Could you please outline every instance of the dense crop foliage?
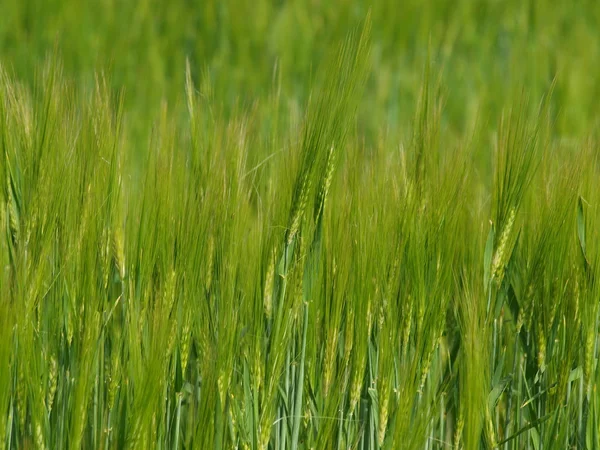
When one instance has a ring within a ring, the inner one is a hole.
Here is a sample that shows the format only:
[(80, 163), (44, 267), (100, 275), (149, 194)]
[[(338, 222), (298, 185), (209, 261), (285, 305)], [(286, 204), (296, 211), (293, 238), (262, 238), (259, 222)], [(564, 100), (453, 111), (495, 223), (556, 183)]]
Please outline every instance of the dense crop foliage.
[(320, 2), (208, 1), (75, 2), (37, 0), (2, 4), (0, 36), (0, 449), (61, 448), (312, 449), (531, 449), (600, 448), (599, 340), (600, 214), (599, 109), (600, 9), (595, 2), (497, 1)]

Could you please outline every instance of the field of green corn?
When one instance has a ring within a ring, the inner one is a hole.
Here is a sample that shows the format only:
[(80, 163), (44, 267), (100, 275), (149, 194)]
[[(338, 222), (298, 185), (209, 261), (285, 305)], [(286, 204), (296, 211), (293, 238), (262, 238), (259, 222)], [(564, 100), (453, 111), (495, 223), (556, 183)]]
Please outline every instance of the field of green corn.
[(600, 272), (600, 4), (595, 0), (380, 0), (204, 0), (138, 1), (4, 0), (0, 10), (0, 450), (55, 449), (236, 449), (269, 450), (600, 449), (599, 335)]

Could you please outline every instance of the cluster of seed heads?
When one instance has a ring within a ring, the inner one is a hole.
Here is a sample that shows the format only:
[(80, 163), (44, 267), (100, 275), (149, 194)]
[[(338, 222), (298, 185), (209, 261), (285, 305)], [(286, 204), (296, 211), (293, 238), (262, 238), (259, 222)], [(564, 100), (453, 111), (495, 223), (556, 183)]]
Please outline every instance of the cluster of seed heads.
[(115, 403), (116, 396), (119, 385), (120, 371), (120, 358), (118, 352), (114, 351), (111, 358), (111, 368), (109, 381), (108, 392), (108, 407), (111, 411)]
[(417, 333), (418, 333), (422, 332), (425, 313), (425, 308), (424, 299), (420, 298), (418, 302), (416, 323), (416, 327)]
[(433, 351), (429, 351), (426, 355), (422, 368), (422, 369), (419, 388), (419, 392), (422, 393), (424, 392), (425, 383), (426, 383), (430, 368), (432, 359)]
[(406, 355), (408, 351), (408, 345), (410, 337), (411, 330), (412, 324), (412, 314), (413, 302), (409, 301), (407, 309), (403, 319), (404, 326), (402, 332), (402, 355)]
[(186, 369), (187, 371), (189, 352), (190, 336), (191, 332), (190, 327), (190, 315), (188, 312), (185, 316), (182, 329), (181, 330), (180, 350), (181, 364), (182, 370), (185, 375)]
[(224, 408), (226, 397), (229, 387), (229, 378), (225, 372), (225, 370), (221, 369), (217, 380), (217, 386), (222, 408)]
[(504, 272), (507, 262), (509, 248), (508, 247), (510, 238), (514, 224), (516, 215), (516, 211), (515, 208), (511, 208), (498, 241), (498, 243), (492, 262), (492, 267), (491, 271), (493, 279), (499, 284), (501, 283), (504, 276)]
[(12, 238), (14, 246), (19, 242), (20, 231), (19, 216), (17, 209), (15, 200), (12, 193), (12, 189), (9, 181), (7, 176), (7, 178), (8, 200), (7, 208), (9, 216), (9, 225), (10, 231)]
[(264, 379), (263, 361), (261, 353), (260, 345), (256, 345), (256, 352), (254, 356), (254, 366), (253, 370), (254, 374), (254, 390), (257, 394), (264, 382), (263, 377)]
[(259, 450), (267, 450), (270, 438), (271, 431), (271, 427), (266, 417), (262, 420), (258, 430), (259, 440)]
[(177, 336), (177, 327), (175, 322), (173, 322), (170, 327), (167, 343), (165, 355), (165, 359), (168, 360), (171, 356), (173, 352), (175, 343)]
[(350, 358), (353, 346), (354, 330), (354, 309), (349, 309), (345, 325), (344, 346), (344, 362), (346, 366), (348, 365)]
[(310, 181), (309, 172), (306, 170), (302, 177), (297, 197), (294, 202), (290, 223), (287, 233), (286, 244), (290, 245), (297, 234), (299, 230), (307, 204), (309, 191), (310, 191)]
[(171, 311), (174, 305), (175, 300), (176, 284), (177, 275), (175, 270), (172, 270), (168, 276), (165, 285), (163, 293), (163, 304), (165, 305), (167, 313)]
[(382, 298), (382, 299), (379, 306), (378, 319), (378, 329), (382, 331), (385, 320), (385, 319), (388, 313), (388, 303), (386, 298)]
[(379, 446), (382, 446), (384, 441), (386, 432), (389, 410), (390, 384), (387, 377), (382, 377), (382, 381), (381, 386), (379, 402), (379, 424), (377, 434), (377, 438)]
[(304, 412), (302, 419), (303, 419), (303, 424), (304, 428), (308, 428), (309, 427), (312, 415), (311, 414), (310, 406), (307, 401), (305, 405)]
[(275, 252), (273, 251), (270, 259), (267, 271), (265, 282), (263, 297), (263, 304), (265, 316), (269, 321), (272, 317), (273, 304), (272, 300), (274, 285), (275, 254)]
[(464, 420), (462, 412), (459, 415), (456, 426), (453, 440), (454, 446), (452, 446), (456, 449), (461, 449), (462, 447), (462, 434), (464, 427)]
[(335, 361), (335, 351), (337, 347), (337, 335), (334, 331), (327, 341), (325, 353), (324, 376), (324, 396), (327, 397), (328, 396), (331, 385), (333, 373), (333, 368)]
[(112, 250), (115, 263), (117, 269), (121, 280), (124, 280), (126, 275), (125, 268), (126, 266), (124, 250), (124, 241), (123, 234), (121, 230), (117, 228), (113, 231), (112, 240)]
[(593, 362), (594, 364), (594, 344), (596, 337), (596, 332), (595, 334), (592, 326), (586, 334), (585, 350), (584, 367), (584, 376), (586, 381), (591, 381)]
[(543, 372), (545, 368), (546, 352), (546, 339), (544, 329), (541, 324), (541, 321), (536, 322), (537, 327), (538, 345), (538, 354), (537, 356), (539, 369)]
[(48, 364), (48, 386), (46, 402), (47, 408), (51, 412), (57, 388), (58, 368), (57, 360), (55, 356), (50, 356)]
[(330, 188), (335, 168), (335, 147), (332, 143), (328, 155), (326, 168), (324, 177), (322, 178), (321, 187), (318, 193), (317, 197), (316, 206), (315, 217), (319, 217), (323, 212), (325, 205), (327, 197), (328, 192)]
[(36, 448), (40, 450), (42, 450), (46, 449), (45, 443), (44, 440), (44, 434), (42, 429), (42, 425), (39, 420), (40, 419), (36, 420), (35, 429), (35, 438)]
[(362, 354), (357, 357), (359, 358), (354, 369), (351, 382), (350, 395), (350, 411), (354, 411), (355, 408), (358, 403), (362, 389), (363, 377), (363, 373), (365, 368), (366, 362), (365, 356)]
[(101, 243), (99, 251), (101, 258), (103, 262), (103, 287), (105, 291), (108, 287), (110, 276), (110, 260), (111, 256), (112, 240), (111, 234), (105, 227), (102, 232)]

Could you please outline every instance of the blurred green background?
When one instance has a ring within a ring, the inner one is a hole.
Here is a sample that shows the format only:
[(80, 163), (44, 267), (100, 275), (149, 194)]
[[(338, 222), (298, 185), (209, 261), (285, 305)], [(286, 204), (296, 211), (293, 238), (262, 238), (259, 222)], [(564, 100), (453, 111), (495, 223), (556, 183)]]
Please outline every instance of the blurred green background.
[(226, 112), (268, 96), (276, 85), (290, 109), (305, 102), (313, 78), (332, 47), (371, 10), (373, 23), (373, 44), (370, 80), (361, 109), (360, 123), (367, 136), (376, 136), (383, 130), (397, 132), (413, 115), (424, 66), (429, 55), (435, 76), (441, 75), (445, 89), (444, 128), (462, 134), (476, 119), (494, 121), (503, 107), (526, 85), (529, 96), (536, 102), (556, 78), (553, 101), (557, 104), (556, 131), (567, 136), (588, 134), (598, 122), (597, 98), (600, 93), (600, 79), (597, 75), (600, 58), (600, 8), (598, 1), (582, 0), (567, 2), (540, 0), (379, 1), (374, 3), (359, 0), (305, 1), (227, 0), (220, 1), (158, 0), (126, 1), (4, 0), (0, 17), (0, 61), (21, 81), (32, 84), (40, 63), (56, 49), (67, 76), (84, 86), (91, 86), (96, 72), (106, 73), (115, 89), (125, 88), (127, 121), (135, 130), (145, 127), (155, 117), (163, 99), (173, 106), (183, 103), (185, 62), (189, 58), (195, 81), (208, 81), (217, 104)]

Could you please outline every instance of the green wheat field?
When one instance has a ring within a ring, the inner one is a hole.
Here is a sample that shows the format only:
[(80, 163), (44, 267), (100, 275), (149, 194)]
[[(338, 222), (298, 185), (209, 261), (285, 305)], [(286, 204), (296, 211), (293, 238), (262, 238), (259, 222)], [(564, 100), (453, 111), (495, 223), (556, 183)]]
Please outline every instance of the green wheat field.
[(599, 335), (600, 269), (600, 4), (595, 0), (554, 1), (548, 0), (277, 0), (93, 0), (3, 0), (0, 21), (0, 449), (230, 449), (269, 450), (600, 449)]

